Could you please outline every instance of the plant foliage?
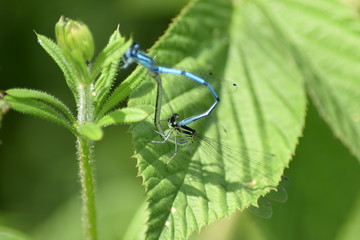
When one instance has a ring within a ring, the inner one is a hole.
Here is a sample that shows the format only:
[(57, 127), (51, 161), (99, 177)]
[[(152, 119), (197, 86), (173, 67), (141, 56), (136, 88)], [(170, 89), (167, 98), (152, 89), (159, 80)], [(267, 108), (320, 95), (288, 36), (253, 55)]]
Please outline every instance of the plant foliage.
[[(160, 140), (159, 135), (151, 131), (153, 118), (132, 125), (140, 176), (142, 175), (147, 194), (150, 213), (148, 224), (147, 239), (183, 239), (193, 232), (215, 220), (257, 204), (258, 199), (276, 187), (293, 154), (304, 125), (306, 105), (306, 97), (302, 75), (292, 55), (291, 49), (278, 40), (277, 26), (269, 20), (260, 4), (249, 1), (242, 2), (206, 0), (195, 1), (188, 5), (149, 53), (156, 57), (157, 64), (182, 69), (191, 67), (214, 73), (218, 77), (235, 82), (240, 90), (232, 94), (222, 95), (220, 106), (208, 117), (200, 120), (191, 126), (207, 138), (217, 140), (195, 143), (188, 147), (181, 148), (168, 165), (167, 161), (174, 155), (175, 147), (173, 143), (149, 143), (154, 140)], [(204, 111), (213, 101), (209, 92), (191, 88), (192, 84), (180, 85), (174, 78), (164, 75), (162, 80), (167, 98), (163, 103), (161, 120), (166, 120), (174, 111), (184, 118)], [(149, 76), (133, 95), (129, 103), (130, 107), (149, 105), (154, 107), (156, 83)], [(276, 157), (267, 157), (266, 153), (273, 153)]]

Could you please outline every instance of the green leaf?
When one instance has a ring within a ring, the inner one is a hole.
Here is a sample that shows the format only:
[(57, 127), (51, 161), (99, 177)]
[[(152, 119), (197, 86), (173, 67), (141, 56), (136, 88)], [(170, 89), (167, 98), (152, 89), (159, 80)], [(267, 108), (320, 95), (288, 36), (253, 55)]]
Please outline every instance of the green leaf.
[[(266, 194), (277, 186), (285, 168), (289, 163), (303, 129), (306, 109), (306, 98), (301, 75), (291, 56), (291, 49), (277, 41), (276, 33), (267, 18), (253, 1), (204, 0), (192, 2), (180, 15), (161, 39), (152, 49), (150, 55), (156, 55), (156, 61), (160, 67), (164, 65), (180, 69), (192, 62), (192, 68), (212, 73), (226, 80), (237, 83), (239, 91), (233, 94), (221, 95), (221, 103), (209, 116), (189, 125), (199, 133), (217, 141), (205, 148), (206, 144), (191, 144), (187, 147), (178, 146), (178, 152), (168, 165), (169, 158), (174, 157), (175, 147), (172, 143), (152, 143), (151, 140), (162, 140), (154, 131), (153, 118), (131, 125), (131, 129), (135, 143), (135, 149), (138, 159), (139, 173), (142, 177), (148, 199), (149, 213), (147, 239), (183, 239), (213, 221), (256, 204), (259, 197)], [(205, 111), (215, 101), (209, 92), (182, 85), (173, 78), (162, 75), (163, 88), (170, 101), (163, 102), (161, 119), (166, 120), (174, 112), (178, 113), (182, 119)], [(154, 79), (146, 77), (143, 83), (131, 96), (129, 103), (130, 108), (147, 104), (155, 108), (156, 86)], [(231, 149), (256, 153), (251, 160), (246, 156), (229, 152)], [(275, 158), (269, 159), (255, 156), (264, 156), (264, 152), (275, 154)], [(130, 79), (139, 77), (139, 69)]]
[(343, 240), (356, 239), (358, 238), (360, 233), (360, 229), (358, 227), (360, 223), (360, 196), (358, 193), (355, 204), (353, 205), (350, 213), (348, 218), (346, 222), (340, 226), (341, 228), (337, 237), (336, 240)]
[(65, 77), (66, 81), (67, 84), (70, 89), (75, 97), (76, 100), (77, 98), (77, 87), (76, 83), (77, 83), (75, 71), (72, 67), (68, 62), (65, 57), (59, 46), (51, 40), (43, 35), (37, 34), (38, 41), (39, 43), (53, 59), (55, 61), (62, 71)]
[(313, 104), (309, 104), (307, 112), (306, 125), (301, 142), (297, 149), (291, 168), (286, 173), (290, 181), (288, 189), (289, 201), (284, 204), (273, 204), (274, 213), (271, 220), (264, 220), (248, 214), (241, 216), (235, 228), (238, 235), (228, 239), (239, 239), (243, 236), (250, 236), (253, 229), (243, 225), (254, 224), (264, 238), (247, 238), (251, 239), (278, 240), (329, 239), (344, 240), (357, 239), (359, 235), (352, 235), (360, 232), (359, 226), (360, 222), (360, 193), (359, 189), (360, 175), (360, 166), (357, 160), (353, 157), (349, 153), (333, 135), (328, 127), (319, 116)]
[(86, 137), (94, 141), (96, 141), (101, 140), (103, 136), (103, 132), (101, 128), (97, 125), (92, 123), (86, 123), (88, 124), (80, 125), (78, 128), (79, 132)]
[(39, 117), (56, 123), (68, 129), (73, 133), (76, 134), (76, 132), (74, 128), (63, 115), (50, 106), (43, 102), (36, 100), (35, 100), (28, 98), (20, 98), (11, 96), (7, 95), (9, 96), (5, 96), (5, 99), (6, 103), (10, 105), (11, 109), (15, 110), (19, 112)]
[(111, 94), (111, 95), (106, 101), (99, 112), (97, 118), (101, 117), (109, 111), (116, 106), (133, 92), (137, 89), (144, 79), (146, 75), (146, 72), (144, 68), (140, 67), (138, 67), (130, 77), (129, 77), (118, 86)]
[(128, 228), (127, 229), (126, 233), (124, 235), (123, 240), (132, 240), (136, 239), (140, 240), (145, 239), (145, 233), (146, 229), (144, 223), (144, 219), (147, 219), (146, 205), (145, 201), (138, 209), (136, 213), (132, 219)]
[[(101, 74), (97, 80), (95, 84), (95, 90), (94, 88), (95, 96), (95, 103), (96, 101), (95, 110), (97, 112), (100, 110), (108, 96), (108, 95), (115, 80), (117, 73), (119, 69), (119, 64), (121, 57), (125, 52), (128, 48), (131, 41), (124, 43), (125, 39), (120, 36), (119, 30), (116, 30), (112, 35), (107, 46), (98, 57), (97, 62), (98, 67), (94, 67), (98, 70), (94, 70), (94, 76), (97, 76), (99, 74), (99, 70), (101, 70)], [(116, 46), (120, 44), (120, 47)]]
[(97, 123), (99, 127), (119, 124), (123, 124), (135, 122), (138, 122), (149, 116), (149, 112), (136, 108), (122, 108), (124, 109), (119, 109), (111, 112), (105, 116)]
[(40, 100), (52, 105), (62, 112), (67, 117), (68, 117), (69, 121), (73, 123), (75, 122), (75, 120), (74, 116), (68, 107), (58, 99), (44, 92), (42, 92), (37, 90), (23, 89), (18, 88), (14, 89), (10, 89), (5, 92), (11, 96), (19, 98), (27, 98)]
[(360, 141), (360, 100), (360, 84), (359, 80), (360, 70), (359, 66), (360, 56), (359, 51), (356, 50), (360, 44), (360, 38), (359, 33), (360, 23), (358, 18), (344, 5), (339, 1), (331, 0), (333, 1), (323, 0), (316, 1), (304, 0), (282, 0), (280, 1), (269, 1), (266, 7), (271, 11), (271, 15), (291, 39), (296, 41), (298, 51), (292, 54), (297, 58), (302, 57), (306, 63), (300, 66), (304, 76), (309, 94), (317, 107), (320, 113), (334, 132), (357, 157), (360, 161), (360, 149), (358, 145)]
[(16, 230), (1, 226), (0, 227), (0, 239), (3, 240), (26, 240), (31, 239), (28, 237)]
[(120, 34), (115, 32), (110, 38), (108, 45), (101, 51), (96, 60), (93, 67), (92, 72), (92, 79), (95, 79), (100, 73), (103, 68), (108, 66), (108, 65), (119, 62), (121, 57), (126, 51), (130, 45), (132, 41), (128, 40), (125, 44), (125, 38), (121, 37)]

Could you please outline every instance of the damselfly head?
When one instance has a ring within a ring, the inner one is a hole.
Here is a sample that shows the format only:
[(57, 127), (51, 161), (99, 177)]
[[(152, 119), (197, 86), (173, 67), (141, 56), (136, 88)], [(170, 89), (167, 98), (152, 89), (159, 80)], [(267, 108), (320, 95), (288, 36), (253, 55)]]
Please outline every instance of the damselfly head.
[(170, 118), (169, 117), (167, 121), (170, 128), (171, 127), (178, 127), (178, 122), (177, 122), (179, 118), (179, 115), (177, 113), (173, 113)]
[(129, 49), (134, 53), (135, 51), (135, 54), (138, 50), (139, 52), (140, 46), (136, 41), (133, 41)]

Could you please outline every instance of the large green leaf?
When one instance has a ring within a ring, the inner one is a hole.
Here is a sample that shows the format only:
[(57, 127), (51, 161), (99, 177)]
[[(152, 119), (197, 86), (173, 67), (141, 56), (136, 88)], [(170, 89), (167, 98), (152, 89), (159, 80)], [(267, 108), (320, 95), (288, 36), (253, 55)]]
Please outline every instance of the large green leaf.
[[(276, 187), (293, 154), (304, 124), (306, 100), (301, 77), (287, 47), (277, 41), (274, 30), (266, 17), (252, 2), (207, 0), (192, 2), (180, 15), (161, 39), (152, 49), (150, 55), (156, 55), (157, 64), (186, 69), (189, 65), (211, 73), (238, 84), (239, 92), (221, 96), (221, 104), (210, 116), (190, 125), (199, 132), (209, 138), (216, 138), (216, 142), (210, 143), (193, 144), (189, 147), (180, 148), (175, 157), (167, 164), (170, 158), (174, 155), (175, 147), (172, 143), (151, 143), (152, 140), (160, 140), (159, 135), (154, 132), (153, 117), (133, 125), (131, 129), (136, 145), (136, 155), (138, 159), (139, 173), (143, 178), (148, 200), (149, 215), (147, 239), (181, 239), (187, 237), (190, 233), (215, 220), (230, 215), (233, 211), (245, 209), (251, 205), (256, 205), (258, 198)], [(163, 102), (161, 119), (165, 120), (175, 111), (182, 118), (202, 112), (212, 104), (213, 100), (209, 92), (183, 85), (175, 79), (164, 75), (162, 79), (166, 95), (170, 102)], [(130, 107), (155, 106), (156, 85), (154, 80), (147, 76), (145, 81), (132, 96), (129, 102)], [(247, 148), (246, 154), (255, 157), (251, 159), (237, 153)], [(264, 152), (275, 154), (275, 158), (265, 158)], [(217, 154), (216, 150), (222, 150), (222, 155)], [(210, 147), (204, 150), (203, 146)]]
[(360, 161), (360, 150), (359, 146), (360, 138), (360, 80), (359, 82), (360, 70), (359, 66), (360, 58), (360, 54), (357, 50), (360, 43), (360, 23), (358, 18), (344, 5), (340, 1), (334, 0), (321, 0), (317, 1), (305, 0), (281, 0), (277, 1), (268, 1), (267, 8), (272, 11), (272, 15), (288, 35), (295, 41), (303, 56), (307, 62), (307, 66), (302, 66), (302, 70), (305, 76), (307, 88), (312, 99), (321, 114), (335, 133), (356, 156)]

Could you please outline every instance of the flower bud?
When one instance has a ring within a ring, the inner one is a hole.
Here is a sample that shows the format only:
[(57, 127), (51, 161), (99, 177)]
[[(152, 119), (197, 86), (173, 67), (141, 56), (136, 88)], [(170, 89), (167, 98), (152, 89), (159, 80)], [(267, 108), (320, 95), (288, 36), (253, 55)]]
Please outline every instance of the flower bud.
[(92, 35), (88, 27), (84, 23), (65, 18), (62, 15), (60, 19), (57, 23), (55, 27), (56, 38), (58, 44), (64, 51), (77, 57), (81, 57), (86, 62), (90, 61), (93, 56), (94, 52), (94, 43)]

